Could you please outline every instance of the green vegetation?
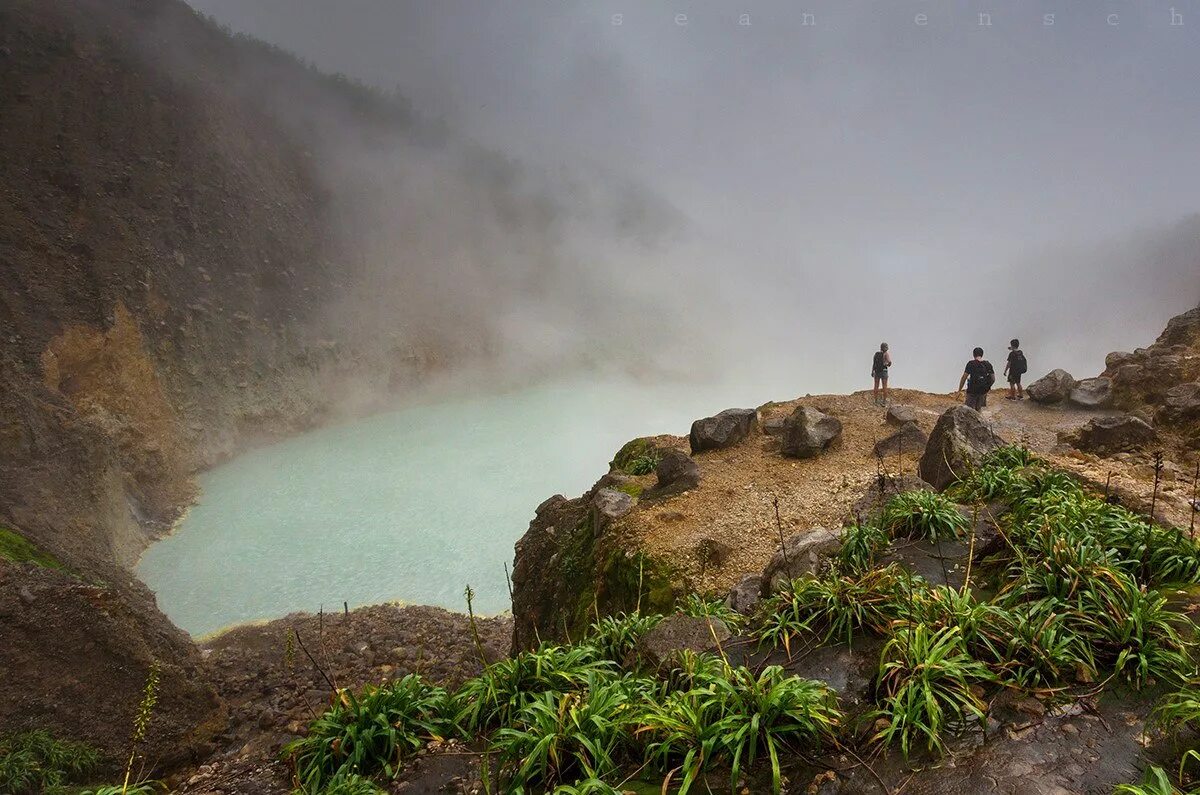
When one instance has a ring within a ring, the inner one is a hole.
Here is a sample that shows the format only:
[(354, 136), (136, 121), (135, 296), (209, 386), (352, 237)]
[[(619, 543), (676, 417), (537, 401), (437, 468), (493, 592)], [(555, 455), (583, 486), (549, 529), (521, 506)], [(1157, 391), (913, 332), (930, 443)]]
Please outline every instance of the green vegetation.
[(22, 795), (55, 790), (71, 783), (78, 783), (100, 764), (101, 754), (86, 744), (58, 739), (48, 732), (39, 730), (12, 734), (0, 735), (0, 792)]
[[(1003, 504), (998, 551), (970, 562), (962, 587), (934, 584), (897, 564), (879, 564), (895, 539), (966, 539), (974, 524), (949, 496), (922, 492), (902, 494), (888, 502), (878, 522), (847, 528), (831, 571), (798, 579), (750, 619), (734, 613), (720, 600), (693, 594), (676, 604), (668, 582), (655, 600), (688, 615), (719, 618), (738, 632), (792, 655), (822, 644), (851, 643), (870, 635), (881, 649), (872, 702), (857, 724), (847, 726), (832, 690), (773, 665), (757, 671), (731, 663), (720, 646), (716, 655), (681, 652), (668, 670), (642, 670), (636, 652), (639, 639), (663, 617), (634, 609), (653, 575), (637, 557), (602, 567), (597, 593), (579, 597), (597, 615), (600, 605), (633, 604), (593, 622), (577, 643), (544, 646), (492, 664), (451, 696), (412, 677), (359, 695), (340, 692), (336, 704), (287, 750), (303, 792), (314, 793), (332, 785), (351, 787), (351, 776), (391, 777), (428, 739), (453, 735), (481, 744), (501, 792), (610, 793), (625, 790), (630, 776), (655, 777), (682, 793), (712, 787), (713, 775), (728, 775), (733, 790), (749, 775), (771, 776), (771, 790), (780, 791), (787, 758), (852, 745), (863, 737), (906, 755), (940, 755), (954, 735), (983, 729), (990, 699), (1007, 688), (1060, 699), (1114, 687), (1178, 686), (1154, 714), (1158, 726), (1200, 728), (1200, 689), (1192, 641), (1196, 629), (1158, 592), (1162, 585), (1200, 581), (1200, 552), (1177, 531), (1160, 527), (1098, 498), (1019, 448), (1000, 448), (951, 490), (959, 498)], [(1122, 792), (1173, 792), (1168, 774), (1153, 768), (1142, 785), (1126, 785)], [(1200, 749), (1186, 750), (1179, 770), (1200, 762)]]
[(661, 455), (651, 439), (639, 438), (626, 443), (617, 453), (611, 463), (611, 467), (626, 474), (638, 476), (650, 474), (655, 471), (661, 459)]
[(45, 568), (62, 569), (65, 568), (56, 558), (40, 550), (21, 535), (4, 527), (0, 527), (0, 558), (16, 563), (31, 563)]

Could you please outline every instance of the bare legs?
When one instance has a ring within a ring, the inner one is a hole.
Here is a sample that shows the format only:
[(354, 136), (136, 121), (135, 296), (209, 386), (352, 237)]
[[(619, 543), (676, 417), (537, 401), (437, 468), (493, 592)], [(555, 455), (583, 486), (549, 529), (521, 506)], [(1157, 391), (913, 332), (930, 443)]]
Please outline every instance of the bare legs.
[[(873, 377), (873, 402), (876, 404), (885, 405), (888, 398), (888, 378)], [(881, 391), (882, 386), (882, 404), (880, 397)]]

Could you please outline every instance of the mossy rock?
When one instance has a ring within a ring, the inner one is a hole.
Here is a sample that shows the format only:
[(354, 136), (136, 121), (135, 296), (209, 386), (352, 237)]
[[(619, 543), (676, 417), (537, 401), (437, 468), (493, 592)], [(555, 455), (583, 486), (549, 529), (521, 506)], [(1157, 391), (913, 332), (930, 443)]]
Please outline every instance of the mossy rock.
[(653, 472), (661, 456), (655, 444), (651, 439), (643, 437), (629, 441), (619, 450), (610, 464), (612, 468), (630, 475), (645, 475)]
[(616, 486), (615, 489), (636, 499), (644, 492), (645, 486), (635, 481), (630, 481)]
[(30, 563), (46, 568), (61, 569), (65, 568), (57, 559), (39, 549), (21, 535), (7, 528), (0, 527), (0, 558), (17, 564)]

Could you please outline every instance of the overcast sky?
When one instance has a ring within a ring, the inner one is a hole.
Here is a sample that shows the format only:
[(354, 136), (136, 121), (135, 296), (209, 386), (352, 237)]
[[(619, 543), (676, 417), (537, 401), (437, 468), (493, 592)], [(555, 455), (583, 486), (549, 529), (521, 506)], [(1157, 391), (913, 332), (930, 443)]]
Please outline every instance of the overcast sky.
[[(716, 323), (778, 356), (787, 351), (814, 358), (823, 375), (809, 378), (813, 390), (860, 386), (871, 350), (886, 337), (896, 351), (898, 384), (950, 389), (973, 344), (984, 344), (997, 361), (1009, 336), (1026, 336), (1034, 374), (1063, 364), (1089, 375), (1101, 369), (1105, 351), (1147, 344), (1172, 315), (1200, 301), (1200, 265), (1188, 252), (1194, 233), (1157, 247), (1163, 231), (1200, 208), (1200, 2), (1110, 2), (1099, 0), (941, 2), (556, 0), (189, 0), (195, 8), (318, 64), (406, 94), (425, 113), (442, 117), (461, 134), (549, 171), (613, 173), (636, 180), (676, 208), (686, 228), (663, 253), (664, 273), (647, 281), (682, 312), (703, 293), (731, 316)], [(672, 296), (671, 281), (691, 283)]]

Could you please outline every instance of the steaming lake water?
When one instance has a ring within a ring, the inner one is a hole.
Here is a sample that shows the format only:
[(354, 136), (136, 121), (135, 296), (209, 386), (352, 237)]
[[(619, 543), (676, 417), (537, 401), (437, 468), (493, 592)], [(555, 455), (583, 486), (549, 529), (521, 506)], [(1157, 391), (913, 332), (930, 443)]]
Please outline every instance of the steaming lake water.
[(664, 432), (686, 433), (690, 420), (726, 407), (729, 396), (687, 385), (649, 386), (615, 379), (560, 381), (486, 397), (468, 397), (414, 406), (315, 431), (244, 455), (203, 474), (201, 496), (175, 533), (147, 550), (136, 571), (157, 594), (159, 605), (174, 622), (197, 637), (239, 622), (278, 617), (293, 611), (341, 610), (343, 600), (352, 606), (395, 600), (464, 610), (463, 587), (473, 586), (477, 611), (494, 614), (510, 607), (503, 566), (512, 562), (513, 544), (525, 530), (537, 504), (552, 494), (579, 495), (600, 477), (614, 452), (631, 437)]

